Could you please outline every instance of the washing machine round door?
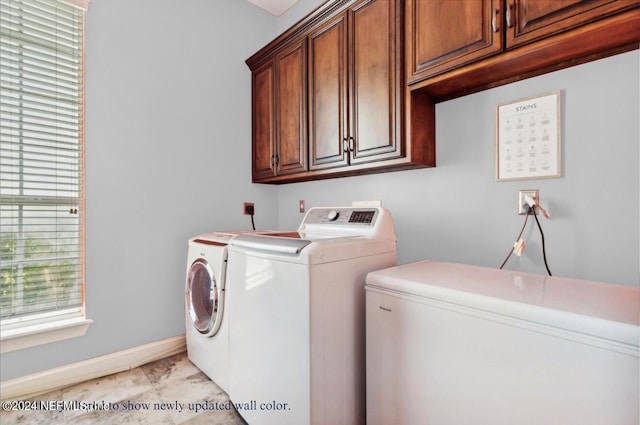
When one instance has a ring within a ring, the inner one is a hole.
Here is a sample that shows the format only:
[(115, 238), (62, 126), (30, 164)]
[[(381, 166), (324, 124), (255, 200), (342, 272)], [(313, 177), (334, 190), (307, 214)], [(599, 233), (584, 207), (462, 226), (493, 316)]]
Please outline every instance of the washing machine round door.
[(222, 317), (223, 296), (223, 292), (210, 264), (206, 260), (199, 258), (192, 263), (187, 278), (186, 307), (194, 327), (202, 334), (209, 336), (214, 335), (219, 329)]

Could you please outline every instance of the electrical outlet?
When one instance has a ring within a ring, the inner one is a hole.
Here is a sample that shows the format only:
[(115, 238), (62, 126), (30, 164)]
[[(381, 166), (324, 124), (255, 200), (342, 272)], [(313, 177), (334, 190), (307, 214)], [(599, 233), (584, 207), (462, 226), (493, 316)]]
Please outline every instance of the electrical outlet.
[(254, 215), (255, 212), (254, 203), (248, 202), (244, 202), (243, 205), (243, 214), (246, 215)]
[[(527, 196), (535, 200), (536, 206), (539, 202), (539, 190), (535, 189), (531, 189), (527, 190), (519, 190), (518, 195), (518, 208), (517, 210), (519, 215), (526, 215), (529, 211), (529, 205), (526, 200)], [(534, 213), (537, 214), (537, 209), (534, 208)]]

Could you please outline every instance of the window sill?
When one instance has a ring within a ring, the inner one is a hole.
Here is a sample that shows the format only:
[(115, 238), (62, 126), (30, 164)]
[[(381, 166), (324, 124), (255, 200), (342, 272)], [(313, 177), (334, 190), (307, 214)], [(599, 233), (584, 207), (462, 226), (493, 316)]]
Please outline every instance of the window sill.
[(4, 353), (35, 346), (77, 337), (83, 336), (86, 332), (93, 321), (84, 317), (77, 317), (53, 322), (36, 324), (15, 329), (0, 331), (0, 353)]

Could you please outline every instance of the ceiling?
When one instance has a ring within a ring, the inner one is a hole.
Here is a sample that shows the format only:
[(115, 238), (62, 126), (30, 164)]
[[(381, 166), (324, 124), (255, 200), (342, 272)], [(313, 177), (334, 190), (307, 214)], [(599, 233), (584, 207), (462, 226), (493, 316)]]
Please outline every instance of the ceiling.
[(279, 16), (283, 14), (287, 10), (299, 0), (247, 0), (251, 3), (263, 9), (271, 14), (275, 16)]

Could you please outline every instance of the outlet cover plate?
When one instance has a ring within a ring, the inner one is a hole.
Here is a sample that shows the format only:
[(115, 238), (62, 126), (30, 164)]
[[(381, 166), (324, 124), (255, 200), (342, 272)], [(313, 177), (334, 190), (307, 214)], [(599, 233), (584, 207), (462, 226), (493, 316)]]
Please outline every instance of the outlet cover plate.
[(243, 202), (243, 214), (246, 215), (252, 215), (247, 212), (247, 207), (251, 207), (254, 208), (254, 215), (255, 213), (255, 207), (254, 203), (250, 202)]
[[(527, 209), (524, 208), (527, 204), (524, 197), (529, 196), (536, 200), (536, 204), (538, 204), (540, 200), (539, 197), (539, 189), (529, 189), (527, 190), (519, 190), (518, 195), (518, 206), (517, 210), (519, 215), (527, 215)], [(535, 208), (534, 211), (537, 215), (537, 211)]]

